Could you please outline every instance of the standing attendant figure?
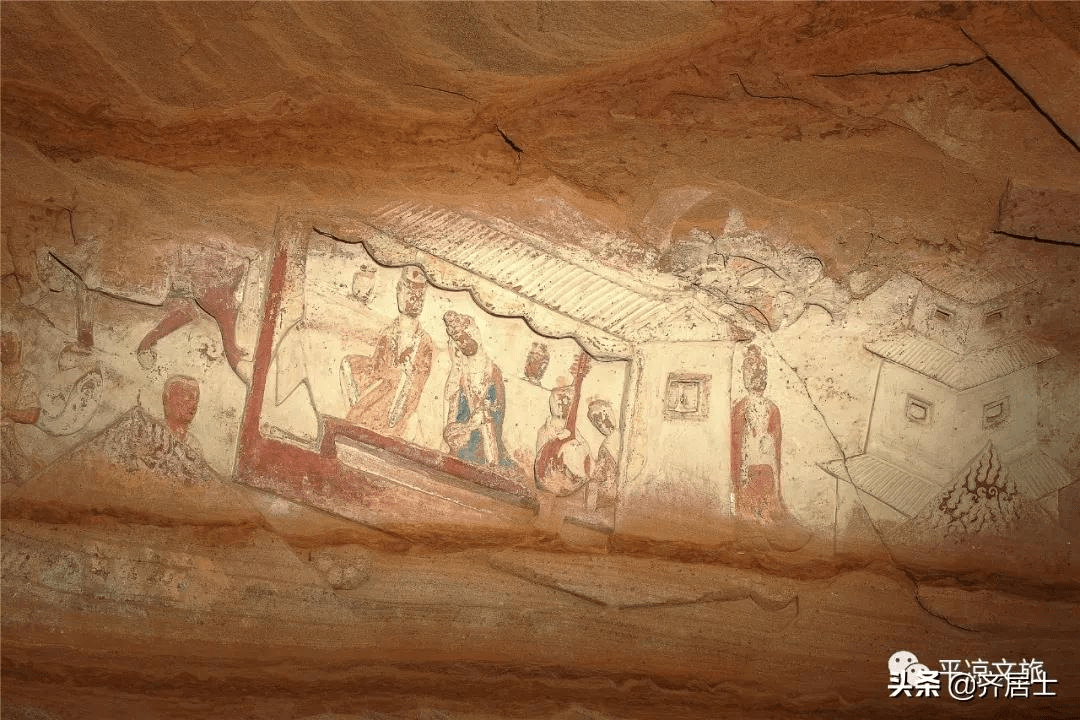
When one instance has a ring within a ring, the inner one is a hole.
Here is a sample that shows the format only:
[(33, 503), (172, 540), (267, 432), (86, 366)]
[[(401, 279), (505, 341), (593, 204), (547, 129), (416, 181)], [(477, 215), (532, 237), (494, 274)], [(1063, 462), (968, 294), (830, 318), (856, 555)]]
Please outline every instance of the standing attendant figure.
[(743, 379), (748, 395), (735, 404), (732, 413), (731, 463), (735, 514), (745, 519), (759, 521), (780, 521), (787, 515), (781, 497), (781, 415), (778, 407), (764, 395), (767, 384), (767, 363), (759, 348), (752, 344), (747, 350), (743, 365)]

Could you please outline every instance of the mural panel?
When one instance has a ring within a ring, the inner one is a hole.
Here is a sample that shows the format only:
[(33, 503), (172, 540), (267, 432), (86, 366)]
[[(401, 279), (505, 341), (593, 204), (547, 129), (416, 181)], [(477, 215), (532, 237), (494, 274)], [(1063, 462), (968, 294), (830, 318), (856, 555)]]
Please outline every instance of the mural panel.
[[(619, 427), (627, 363), (616, 358), (594, 359), (572, 335), (577, 319), (561, 319), (569, 338), (537, 333), (519, 313), (494, 313), (475, 299), (490, 280), (464, 272), (464, 283), (429, 277), (439, 260), (428, 256), (427, 262), (394, 266), (384, 252), (373, 258), (366, 245), (314, 233), (287, 246), (281, 302), (275, 331), (259, 423), (260, 437), (289, 445), (288, 453), (330, 454), (346, 477), (355, 469), (357, 482), (375, 482), (388, 493), (424, 493), (442, 500), (444, 515), (433, 509), (423, 518), (401, 515), (400, 522), (456, 522), (463, 507), (500, 501), (538, 516), (537, 525), (560, 524), (567, 517), (603, 531), (612, 528), (621, 449)], [(370, 494), (354, 505), (327, 477), (327, 497), (291, 491), (289, 478), (251, 474), (254, 484), (361, 519), (373, 508)], [(416, 474), (417, 482), (406, 487), (399, 482), (401, 468)], [(390, 465), (375, 467), (373, 455)], [(363, 292), (355, 291), (360, 274)]]
[(749, 230), (734, 210), (722, 235), (698, 239), (669, 274), (620, 271), (498, 219), (427, 205), (398, 203), (370, 215), (300, 215), (280, 221), (272, 257), (261, 257), (223, 237), (175, 235), (152, 256), (126, 267), (101, 253), (105, 242), (132, 233), (121, 212), (83, 213), (29, 205), (5, 219), (3, 370), (3, 480), (5, 497), (30, 481), (43, 467), (94, 442), (122, 467), (150, 469), (185, 485), (224, 476), (354, 520), (392, 529), (427, 527), (443, 532), (563, 535), (603, 547), (611, 535), (693, 543), (764, 542), (773, 549), (838, 551), (854, 538), (899, 553), (922, 548), (951, 552), (1035, 535), (1063, 541), (1076, 515), (1076, 480), (1039, 435), (1042, 407), (1040, 368), (1058, 353), (1026, 332), (1039, 285), (1024, 265), (990, 257), (973, 267), (916, 266), (860, 299), (826, 276), (817, 257)]
[(203, 408), (188, 419), (191, 430), (181, 435), (218, 474), (231, 475), (250, 362), (247, 346), (256, 328), (251, 325), (262, 279), (258, 254), (220, 233), (156, 232), (151, 243), (125, 210), (85, 205), (73, 209), (44, 204), (20, 203), (4, 223), (5, 269), (10, 262), (12, 273), (5, 273), (4, 338), (4, 486), (21, 486), (45, 466), (93, 438), (135, 407), (158, 416), (169, 412), (168, 388), (181, 392), (172, 378), (188, 378), (187, 389), (203, 396), (186, 405)]

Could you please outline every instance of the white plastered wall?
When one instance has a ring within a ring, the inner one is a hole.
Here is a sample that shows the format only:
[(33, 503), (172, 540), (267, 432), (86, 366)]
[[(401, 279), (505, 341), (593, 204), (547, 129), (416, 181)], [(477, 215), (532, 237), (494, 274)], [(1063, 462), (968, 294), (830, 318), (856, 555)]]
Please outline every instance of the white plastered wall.
[[(638, 347), (633, 361), (637, 367), (636, 387), (629, 391), (632, 406), (628, 408), (627, 422), (633, 424), (626, 436), (626, 479), (619, 495), (620, 506), (616, 516), (617, 527), (632, 533), (657, 517), (670, 515), (665, 530), (677, 538), (686, 535), (697, 537), (702, 523), (730, 514), (730, 378), (734, 343), (718, 342), (644, 344)], [(673, 418), (665, 415), (665, 395), (669, 377), (672, 373), (708, 376), (708, 404), (706, 416), (699, 418)]]
[[(987, 441), (992, 441), (1007, 460), (1035, 441), (1037, 416), (1037, 387), (1034, 367), (1029, 367), (961, 392), (895, 363), (885, 361), (882, 365), (872, 411), (866, 451), (940, 484), (944, 484), (963, 468), (983, 447)], [(924, 423), (907, 419), (906, 410), (909, 396), (931, 404), (929, 418)], [(984, 422), (984, 406), (1007, 398), (1007, 415), (1000, 423), (988, 427)]]

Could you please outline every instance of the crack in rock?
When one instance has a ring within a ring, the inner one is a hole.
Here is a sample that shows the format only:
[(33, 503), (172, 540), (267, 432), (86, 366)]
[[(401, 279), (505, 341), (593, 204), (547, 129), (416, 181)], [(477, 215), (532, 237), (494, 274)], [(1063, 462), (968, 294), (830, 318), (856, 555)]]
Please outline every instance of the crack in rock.
[[(976, 629), (965, 627), (954, 622), (947, 617), (933, 611), (925, 604), (920, 596), (920, 583), (914, 572), (902, 565), (898, 560), (879, 529), (872, 520), (870, 524), (894, 566), (907, 578), (911, 585), (913, 599), (918, 606), (929, 615), (953, 627), (966, 632), (978, 632)], [(805, 380), (799, 372), (797, 368), (788, 361), (774, 343), (773, 347), (777, 354), (792, 372), (802, 385), (805, 395), (821, 418), (823, 425), (832, 438), (841, 457), (846, 471), (848, 458), (836, 435), (832, 430), (824, 414), (810, 393)], [(855, 489), (862, 504), (862, 491), (852, 483)]]
[(496, 130), (502, 138), (507, 145), (512, 148), (515, 152), (521, 154), (525, 151), (520, 147), (500, 128), (496, 126)]
[(989, 52), (962, 27), (959, 27), (961, 33), (985, 54), (986, 58), (1028, 101), (1033, 108), (1049, 122), (1057, 133), (1076, 150), (1080, 152), (1080, 145), (1057, 122), (1035, 99)]
[(820, 78), (834, 78), (866, 76), (910, 75), (935, 72), (944, 69), (970, 66), (987, 59), (985, 55), (976, 59), (964, 62), (951, 62), (927, 68), (888, 70), (872, 70), (841, 73), (815, 73), (811, 77)]
[(451, 95), (457, 96), (472, 102), (479, 104), (478, 100), (470, 96), (460, 92), (422, 84), (414, 83), (409, 83), (410, 86), (420, 88)]
[(753, 578), (737, 572), (715, 573), (704, 576), (695, 569), (676, 564), (665, 568), (664, 572), (684, 570), (688, 573), (681, 578), (662, 580), (660, 575), (650, 579), (649, 573), (635, 573), (630, 581), (630, 568), (598, 558), (589, 558), (583, 567), (580, 563), (556, 565), (548, 572), (531, 565), (549, 558), (526, 557), (512, 558), (489, 556), (488, 563), (492, 568), (532, 583), (564, 593), (601, 607), (622, 610), (688, 606), (697, 604), (751, 600), (759, 609), (769, 612), (778, 612), (794, 605), (795, 618), (799, 613), (798, 594), (791, 588), (757, 588)]

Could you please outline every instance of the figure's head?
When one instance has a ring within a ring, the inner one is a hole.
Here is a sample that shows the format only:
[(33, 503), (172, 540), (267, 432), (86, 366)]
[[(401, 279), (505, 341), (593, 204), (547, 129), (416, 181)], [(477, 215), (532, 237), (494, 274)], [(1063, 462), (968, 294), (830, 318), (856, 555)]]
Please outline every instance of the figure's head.
[(465, 356), (473, 356), (479, 351), (479, 332), (474, 320), (470, 317), (453, 311), (447, 311), (444, 315), (444, 320), (449, 338), (454, 347)]
[(563, 386), (552, 389), (549, 398), (549, 407), (552, 417), (563, 419), (567, 418), (570, 408), (572, 404), (574, 391), (572, 386)]
[(587, 415), (589, 420), (593, 425), (602, 435), (607, 436), (611, 434), (615, 429), (614, 418), (614, 410), (612, 404), (606, 400), (596, 399), (589, 403)]
[(403, 269), (397, 285), (397, 302), (399, 311), (404, 315), (415, 318), (419, 316), (422, 311), (427, 284), (426, 279), (422, 271), (415, 267), (408, 266)]
[(743, 378), (744, 384), (748, 391), (755, 393), (763, 393), (767, 385), (767, 363), (759, 348), (755, 345), (750, 345), (747, 349), (743, 365)]
[(525, 378), (529, 381), (535, 384), (540, 384), (541, 380), (547, 369), (550, 359), (550, 354), (546, 344), (539, 342), (534, 342), (529, 351), (526, 360), (524, 372)]
[(197, 411), (200, 391), (198, 382), (193, 378), (186, 376), (178, 375), (171, 377), (166, 381), (162, 396), (163, 407), (166, 420), (170, 427), (175, 431), (186, 431)]
[(21, 341), (18, 335), (14, 332), (8, 331), (3, 331), (0, 343), (0, 363), (6, 367), (17, 365), (21, 362)]

